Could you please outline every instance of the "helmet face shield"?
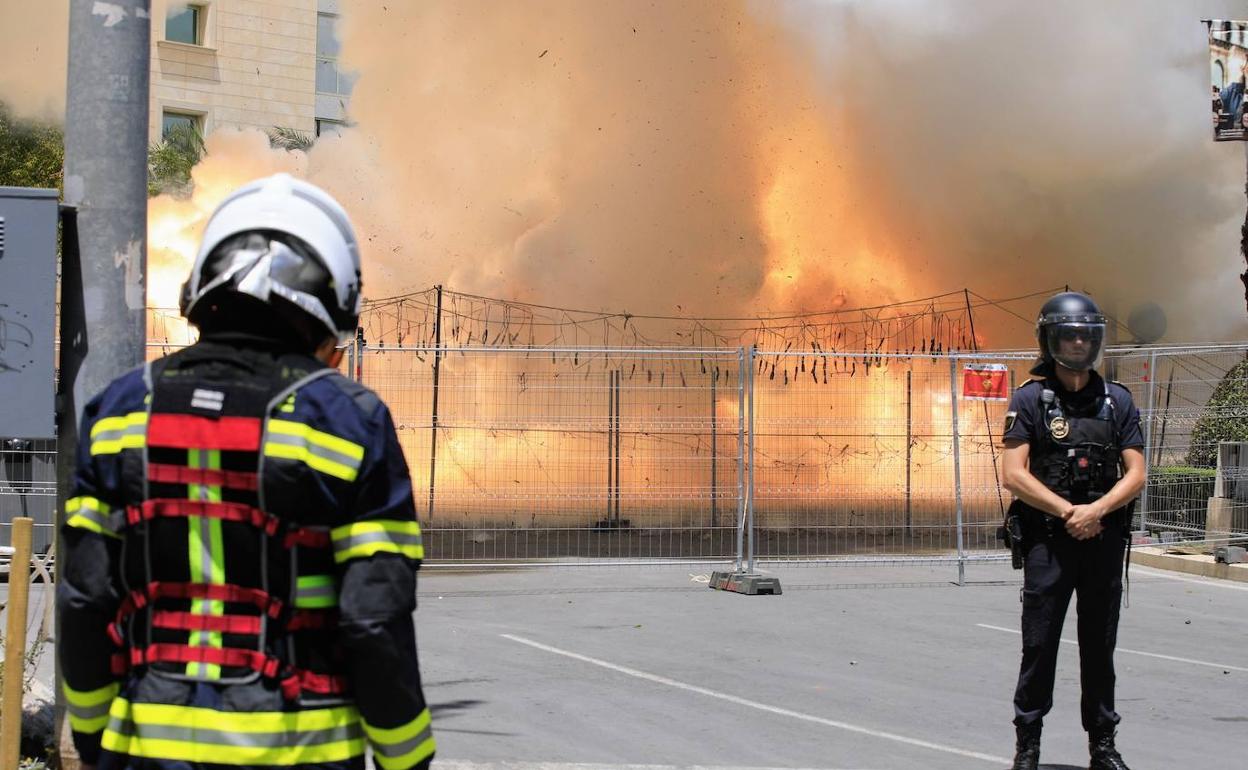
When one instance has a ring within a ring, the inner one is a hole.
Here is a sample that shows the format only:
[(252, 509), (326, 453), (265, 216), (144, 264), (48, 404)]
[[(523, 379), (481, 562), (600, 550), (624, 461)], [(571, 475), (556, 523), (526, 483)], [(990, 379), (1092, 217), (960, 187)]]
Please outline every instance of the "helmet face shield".
[(1047, 323), (1043, 326), (1047, 349), (1056, 362), (1074, 371), (1085, 371), (1095, 368), (1099, 362), (1104, 340), (1106, 327), (1104, 321), (1094, 322), (1065, 320), (1060, 322)]
[[(205, 259), (199, 277), (199, 296), (203, 297), (219, 289), (229, 290), (254, 297), (262, 302), (270, 303), (273, 296), (279, 297), (314, 319), (340, 341), (354, 334), (355, 319), (342, 317), (344, 313), (336, 313), (333, 278), (318, 255), (299, 239), (281, 232), (252, 232), (237, 236), (225, 242)], [(183, 312), (190, 317), (192, 308), (186, 307)]]

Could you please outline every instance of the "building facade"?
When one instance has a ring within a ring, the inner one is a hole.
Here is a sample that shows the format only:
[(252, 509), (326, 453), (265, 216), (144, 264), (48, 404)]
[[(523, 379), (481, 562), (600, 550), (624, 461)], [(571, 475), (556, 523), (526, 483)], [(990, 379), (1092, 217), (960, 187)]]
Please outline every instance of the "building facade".
[(353, 78), (338, 67), (337, 27), (342, 0), (152, 0), (151, 111), (149, 138), (155, 142), (176, 126), (192, 127), (204, 136), (221, 127), (255, 128), (266, 131), (288, 127), (314, 137), (339, 130), (346, 122)]

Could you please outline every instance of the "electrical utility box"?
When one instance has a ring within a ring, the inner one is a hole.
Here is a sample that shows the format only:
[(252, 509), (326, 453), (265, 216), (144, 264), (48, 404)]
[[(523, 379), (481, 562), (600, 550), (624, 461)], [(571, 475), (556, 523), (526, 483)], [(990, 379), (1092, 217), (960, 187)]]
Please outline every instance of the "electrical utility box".
[(58, 192), (52, 189), (0, 187), (0, 438), (54, 439), (54, 351), (58, 214)]

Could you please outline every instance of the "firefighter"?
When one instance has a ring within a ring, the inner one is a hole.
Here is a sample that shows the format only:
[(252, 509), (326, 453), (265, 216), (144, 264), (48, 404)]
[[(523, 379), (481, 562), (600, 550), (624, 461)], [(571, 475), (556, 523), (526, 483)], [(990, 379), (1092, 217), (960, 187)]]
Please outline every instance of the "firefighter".
[(1050, 298), (1042, 307), (1037, 325), (1041, 360), (1031, 372), (1037, 377), (1021, 386), (1013, 395), (1006, 418), (1003, 465), (1004, 485), (1016, 496), (1021, 520), (1024, 580), (1022, 595), (1022, 660), (1015, 696), (1016, 770), (1038, 768), (1042, 720), (1051, 707), (1057, 656), (1063, 622), (1072, 593), (1077, 593), (1078, 633), (1082, 690), (1081, 721), (1088, 734), (1092, 770), (1127, 770), (1114, 742), (1119, 716), (1115, 710), (1113, 657), (1119, 617), (1125, 546), (1130, 530), (1130, 506), (1146, 481), (1138, 412), (1126, 387), (1104, 379), (1097, 373), (1107, 321), (1089, 297), (1069, 291)]
[(86, 406), (63, 538), (67, 567), (57, 588), (62, 634), (58, 644), (73, 740), (84, 763), (102, 770), (173, 770), (263, 766), (363, 770), (367, 743), (379, 770), (427, 769), (436, 749), (419, 673), (413, 620), (416, 572), (424, 555), (408, 471), (389, 411), (374, 392), (338, 373), (339, 342), (355, 334), (360, 306), (360, 260), (357, 239), (344, 210), (326, 192), (280, 173), (239, 187), (213, 213), (181, 299), (182, 313), (201, 331), (198, 343), (118, 378)]

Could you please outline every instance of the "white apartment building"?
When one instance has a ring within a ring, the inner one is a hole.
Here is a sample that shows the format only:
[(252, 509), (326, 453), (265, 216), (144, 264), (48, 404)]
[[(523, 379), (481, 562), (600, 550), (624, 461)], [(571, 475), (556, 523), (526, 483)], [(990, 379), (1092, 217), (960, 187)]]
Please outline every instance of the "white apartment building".
[(335, 131), (346, 123), (353, 78), (338, 67), (339, 46), (336, 31), (342, 0), (153, 0), (149, 139), (156, 142), (172, 125), (192, 125), (205, 135), (219, 127), (232, 126), (262, 129), (291, 128), (315, 136)]

